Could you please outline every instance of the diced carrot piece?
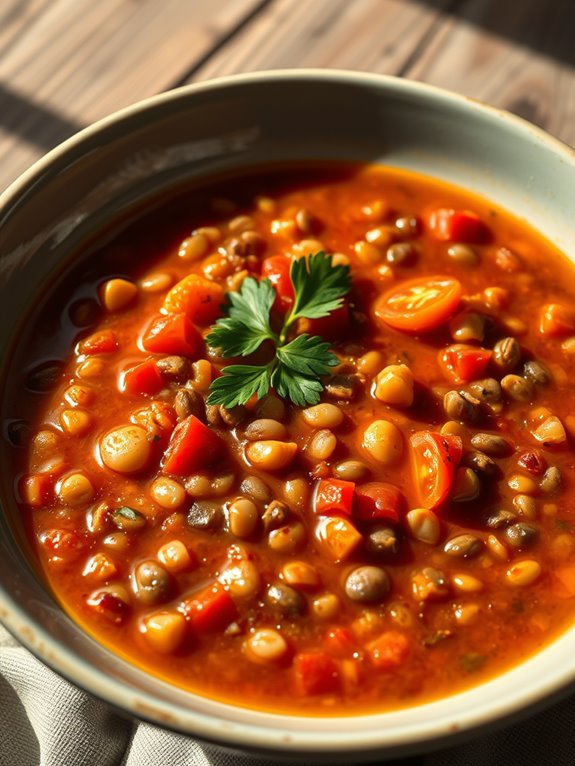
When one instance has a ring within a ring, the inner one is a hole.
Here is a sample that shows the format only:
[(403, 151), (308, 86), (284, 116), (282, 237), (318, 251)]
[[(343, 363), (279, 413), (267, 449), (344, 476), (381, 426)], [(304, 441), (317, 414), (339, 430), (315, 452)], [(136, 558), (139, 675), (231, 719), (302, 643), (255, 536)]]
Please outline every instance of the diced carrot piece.
[(354, 482), (332, 479), (320, 480), (316, 491), (314, 507), (316, 513), (324, 515), (333, 515), (342, 514), (347, 516), (351, 515), (354, 496), (355, 484)]
[(404, 503), (404, 498), (400, 490), (393, 485), (382, 482), (371, 482), (356, 488), (354, 507), (354, 517), (363, 520), (387, 520), (397, 523), (400, 519), (400, 511)]
[(169, 313), (184, 312), (192, 322), (202, 326), (210, 325), (222, 315), (222, 305), (224, 301), (224, 290), (219, 284), (196, 274), (190, 274), (177, 283), (168, 293), (165, 299), (163, 309)]
[(163, 378), (154, 361), (150, 359), (139, 364), (124, 371), (122, 377), (122, 384), (123, 390), (130, 394), (136, 395), (143, 394), (153, 395), (159, 391), (164, 385)]
[(340, 687), (340, 677), (338, 663), (332, 658), (323, 652), (306, 652), (296, 655), (294, 662), (294, 670), (298, 691), (302, 694), (307, 696), (333, 693), (338, 691)]
[(118, 346), (118, 343), (115, 334), (110, 330), (103, 330), (95, 333), (80, 341), (78, 348), (79, 353), (86, 355), (94, 355), (111, 353), (115, 351)]
[(379, 670), (385, 671), (394, 670), (400, 667), (406, 660), (409, 654), (410, 648), (409, 642), (405, 635), (397, 631), (387, 631), (374, 640), (367, 644), (366, 649), (373, 665)]
[(362, 536), (351, 522), (345, 518), (331, 517), (323, 517), (318, 528), (318, 537), (324, 549), (330, 558), (336, 562), (346, 560), (356, 549), (362, 541)]
[(549, 337), (562, 337), (575, 333), (575, 311), (572, 307), (561, 304), (547, 304), (542, 308), (540, 316), (539, 328), (541, 333)]
[(575, 565), (566, 565), (556, 569), (554, 573), (558, 581), (558, 588), (556, 588), (557, 594), (564, 598), (570, 598), (575, 597)]
[(54, 477), (53, 473), (37, 473), (24, 476), (20, 479), (18, 488), (19, 496), (24, 503), (33, 507), (40, 507), (46, 504), (49, 500), (54, 488)]
[(430, 212), (428, 219), (428, 225), (432, 236), (441, 241), (448, 241), (470, 243), (478, 243), (487, 239), (489, 232), (487, 226), (476, 213), (468, 210), (459, 210), (448, 208), (441, 208)]
[(208, 466), (214, 462), (221, 452), (223, 443), (219, 436), (194, 416), (190, 415), (176, 426), (173, 432), (164, 457), (162, 468), (164, 472), (182, 476)]
[(148, 327), (142, 340), (143, 347), (151, 353), (180, 355), (196, 359), (202, 356), (204, 348), (203, 338), (185, 313), (177, 313), (156, 317)]
[(349, 629), (341, 627), (336, 627), (328, 630), (325, 641), (326, 650), (331, 654), (337, 657), (350, 657), (358, 648), (356, 640), (353, 634)]
[(225, 629), (237, 616), (237, 609), (231, 596), (221, 583), (217, 582), (182, 602), (181, 610), (191, 625), (194, 631), (201, 634)]

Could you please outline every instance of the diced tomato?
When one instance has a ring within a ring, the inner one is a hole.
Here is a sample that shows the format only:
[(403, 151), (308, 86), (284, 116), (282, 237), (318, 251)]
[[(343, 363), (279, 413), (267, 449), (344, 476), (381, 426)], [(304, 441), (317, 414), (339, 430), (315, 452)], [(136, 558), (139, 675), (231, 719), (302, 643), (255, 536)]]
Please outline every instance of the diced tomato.
[(194, 416), (190, 415), (176, 426), (173, 432), (165, 454), (162, 467), (164, 472), (176, 475), (183, 476), (210, 465), (220, 455), (223, 443), (219, 436)]
[(326, 635), (325, 642), (325, 646), (328, 652), (334, 656), (343, 658), (350, 657), (358, 650), (358, 644), (353, 634), (349, 629), (341, 627), (335, 627), (329, 629)]
[(409, 642), (406, 636), (398, 631), (387, 631), (366, 645), (366, 649), (372, 663), (378, 670), (387, 671), (394, 670), (400, 668), (407, 659), (410, 652), (410, 647)]
[(143, 394), (153, 395), (159, 391), (164, 385), (163, 378), (154, 361), (150, 359), (124, 371), (122, 375), (122, 386), (123, 390), (130, 394), (136, 395)]
[(479, 243), (485, 241), (489, 234), (489, 229), (477, 214), (468, 210), (459, 210), (448, 208), (441, 208), (430, 212), (428, 219), (428, 225), (431, 235), (437, 240), (468, 243)]
[(466, 383), (481, 378), (485, 372), (492, 355), (492, 351), (480, 347), (476, 347), (464, 344), (454, 344), (449, 346), (439, 353), (439, 362), (441, 367), (447, 378), (457, 383)]
[(78, 346), (79, 353), (86, 355), (94, 355), (111, 353), (115, 351), (118, 346), (117, 340), (115, 334), (110, 330), (102, 330), (91, 335), (81, 341)]
[(410, 437), (412, 465), (416, 489), (418, 494), (419, 501), (423, 507), (432, 509), (438, 506), (447, 498), (452, 486), (456, 469), (461, 460), (463, 447), (461, 437), (453, 435), (444, 435), (429, 431), (418, 431)]
[(181, 608), (182, 612), (196, 633), (204, 634), (205, 633), (224, 630), (237, 616), (237, 609), (231, 596), (221, 583), (216, 582), (183, 602)]
[(385, 520), (397, 523), (400, 519), (400, 512), (404, 503), (404, 497), (400, 490), (393, 485), (382, 482), (370, 482), (356, 488), (353, 516), (364, 521)]
[(40, 507), (48, 503), (54, 488), (54, 477), (53, 473), (33, 473), (22, 477), (18, 483), (18, 494), (21, 500), (28, 505), (35, 507)]
[(43, 532), (40, 536), (40, 541), (46, 550), (51, 554), (61, 559), (68, 560), (77, 558), (85, 550), (86, 544), (86, 540), (76, 532), (58, 528), (54, 528)]
[(332, 479), (319, 480), (316, 491), (314, 509), (316, 513), (324, 515), (337, 515), (342, 514), (347, 516), (351, 516), (355, 486), (354, 482)]
[(407, 280), (392, 288), (376, 300), (374, 310), (376, 319), (395, 329), (412, 333), (425, 332), (436, 328), (450, 319), (456, 311), (461, 301), (462, 287), (457, 279), (447, 276), (433, 276)]
[(363, 538), (352, 522), (345, 518), (339, 517), (321, 517), (317, 530), (317, 536), (325, 552), (329, 558), (335, 562), (343, 561), (350, 557), (362, 542)]
[(222, 306), (224, 302), (224, 290), (220, 285), (213, 281), (196, 274), (190, 274), (177, 283), (167, 294), (163, 306), (164, 310), (169, 313), (177, 313), (184, 312), (193, 323), (204, 326), (214, 323), (222, 314)]
[(185, 313), (173, 313), (166, 316), (160, 316), (153, 320), (146, 330), (142, 340), (143, 347), (151, 353), (180, 355), (196, 359), (203, 355), (204, 345), (202, 336)]
[(301, 694), (310, 695), (328, 694), (338, 691), (340, 687), (340, 674), (337, 662), (324, 652), (307, 652), (297, 654), (294, 660), (294, 670), (297, 688)]
[(128, 604), (117, 596), (110, 592), (106, 591), (101, 591), (91, 595), (87, 603), (93, 609), (111, 622), (117, 624), (121, 624), (129, 614), (130, 608)]
[(301, 320), (297, 330), (301, 333), (306, 332), (313, 336), (319, 336), (328, 341), (337, 341), (349, 331), (350, 323), (349, 307), (346, 303), (326, 316), (321, 318)]
[(569, 306), (562, 304), (547, 304), (542, 308), (540, 316), (539, 329), (542, 334), (553, 338), (566, 336), (575, 333), (575, 309)]
[(279, 255), (267, 258), (263, 261), (261, 274), (263, 278), (267, 278), (271, 282), (277, 293), (277, 297), (274, 306), (281, 314), (286, 313), (288, 309), (292, 306), (294, 299), (294, 289), (290, 278), (291, 260), (288, 256)]

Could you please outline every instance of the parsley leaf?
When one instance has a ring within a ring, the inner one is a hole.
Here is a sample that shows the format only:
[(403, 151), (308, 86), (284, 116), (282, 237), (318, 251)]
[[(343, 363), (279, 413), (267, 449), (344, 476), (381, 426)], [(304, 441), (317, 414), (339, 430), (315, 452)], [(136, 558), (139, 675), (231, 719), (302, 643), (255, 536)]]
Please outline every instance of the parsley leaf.
[(210, 394), (207, 400), (207, 405), (222, 405), (227, 408), (231, 408), (239, 404), (245, 404), (255, 393), (258, 399), (267, 393), (271, 385), (271, 365), (262, 366), (246, 365), (230, 365), (222, 369), (222, 375), (214, 380), (210, 386)]
[(270, 325), (270, 312), (276, 296), (274, 289), (268, 279), (257, 282), (253, 277), (245, 279), (239, 292), (228, 292), (228, 316), (218, 320), (206, 338), (207, 344), (219, 349), (222, 357), (247, 356), (255, 352), (265, 340), (278, 340)]
[(295, 296), (294, 303), (286, 323), (291, 324), (295, 319), (304, 317), (309, 319), (320, 318), (339, 308), (343, 305), (343, 298), (351, 287), (349, 271), (349, 267), (341, 265), (333, 266), (331, 257), (327, 256), (321, 251), (306, 258), (301, 258), (292, 262), (290, 276), (294, 289)]
[(268, 278), (258, 281), (251, 277), (245, 279), (239, 291), (228, 294), (227, 315), (217, 321), (205, 339), (208, 345), (219, 350), (220, 355), (225, 358), (252, 355), (265, 340), (273, 343), (274, 357), (265, 365), (230, 365), (222, 369), (222, 375), (212, 382), (207, 403), (211, 405), (222, 405), (229, 408), (246, 403), (252, 396), (263, 397), (273, 385), (280, 397), (288, 399), (301, 407), (319, 402), (323, 386), (320, 378), (329, 373), (330, 368), (338, 364), (338, 359), (330, 350), (330, 345), (319, 337), (305, 334), (289, 339), (290, 327), (300, 318), (316, 319), (326, 316), (341, 306), (351, 285), (348, 266), (333, 266), (331, 257), (319, 252), (291, 263), (290, 277), (294, 290), (294, 301), (278, 335), (271, 327), (271, 312), (277, 293)]
[(322, 341), (320, 337), (307, 334), (302, 334), (284, 346), (278, 347), (276, 351), (278, 359), (285, 366), (301, 374), (319, 377), (328, 373), (330, 367), (336, 366), (339, 362), (338, 358), (329, 350), (329, 344)]

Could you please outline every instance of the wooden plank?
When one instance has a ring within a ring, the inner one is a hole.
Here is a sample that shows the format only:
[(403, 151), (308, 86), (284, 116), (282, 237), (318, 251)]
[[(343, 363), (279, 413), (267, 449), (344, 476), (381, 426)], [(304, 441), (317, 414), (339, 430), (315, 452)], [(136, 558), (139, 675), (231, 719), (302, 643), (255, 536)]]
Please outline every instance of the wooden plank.
[(293, 0), (276, 0), (259, 13), (251, 24), (201, 66), (190, 74), (190, 81), (239, 72), (288, 67), (332, 67), (398, 73), (441, 17), (441, 11), (450, 5), (449, 0), (433, 0), (432, 6), (413, 0), (316, 0), (312, 2), (297, 2)]
[[(0, 62), (0, 189), (4, 186), (48, 148), (52, 147), (82, 126), (132, 102), (168, 88), (180, 78), (247, 14), (260, 5), (257, 0), (152, 0), (51, 0), (46, 8), (39, 0), (30, 0), (27, 23), (20, 30), (16, 43), (8, 46)], [(17, 4), (10, 0), (13, 11)]]
[(509, 110), (527, 118), (568, 143), (575, 145), (575, 4), (570, 0), (506, 0), (503, 7), (501, 0), (464, 0), (453, 15), (446, 17), (427, 48), (407, 72), (407, 76), (460, 92)]
[(5, 55), (9, 47), (15, 44), (21, 35), (49, 6), (51, 0), (3, 0), (0, 10), (0, 58)]

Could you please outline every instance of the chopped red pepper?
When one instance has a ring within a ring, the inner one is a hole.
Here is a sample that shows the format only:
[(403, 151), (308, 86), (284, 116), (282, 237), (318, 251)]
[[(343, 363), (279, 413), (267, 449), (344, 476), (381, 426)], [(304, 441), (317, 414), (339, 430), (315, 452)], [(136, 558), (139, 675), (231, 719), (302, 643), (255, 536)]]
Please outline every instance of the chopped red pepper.
[(319, 480), (315, 498), (314, 509), (316, 513), (324, 515), (351, 515), (354, 496), (355, 482), (332, 479)]
[(387, 520), (397, 523), (400, 519), (400, 514), (404, 501), (403, 495), (399, 489), (393, 485), (382, 482), (370, 482), (356, 488), (354, 508), (354, 517), (364, 521), (379, 520)]
[(219, 436), (194, 416), (190, 415), (176, 426), (173, 432), (163, 460), (163, 471), (169, 473), (182, 476), (208, 466), (214, 462), (221, 452), (223, 443)]
[(223, 630), (237, 617), (237, 609), (231, 596), (221, 583), (216, 582), (183, 602), (181, 608), (184, 615), (191, 625), (195, 632), (200, 634)]
[(439, 363), (447, 377), (457, 383), (466, 383), (481, 378), (484, 374), (492, 356), (492, 351), (483, 348), (462, 344), (452, 344), (439, 353)]
[(40, 540), (45, 549), (55, 556), (62, 559), (75, 559), (85, 550), (86, 544), (86, 540), (77, 533), (78, 532), (57, 528), (53, 528), (41, 533)]
[(102, 330), (91, 335), (81, 341), (78, 347), (79, 353), (86, 355), (94, 355), (111, 353), (115, 351), (118, 346), (117, 340), (115, 334), (110, 330)]
[(261, 274), (263, 278), (269, 279), (276, 291), (277, 297), (273, 307), (283, 314), (292, 306), (294, 299), (294, 290), (290, 275), (291, 265), (292, 261), (288, 256), (278, 255), (267, 258), (263, 261)]
[(159, 391), (164, 385), (163, 378), (154, 361), (150, 359), (124, 371), (122, 377), (122, 387), (127, 393), (135, 395), (144, 394), (153, 395)]
[(147, 329), (142, 340), (143, 347), (151, 353), (180, 355), (196, 359), (203, 355), (204, 345), (202, 336), (185, 313), (176, 313), (165, 316), (160, 316), (153, 320)]
[(333, 693), (338, 691), (340, 687), (340, 676), (338, 663), (324, 652), (306, 652), (295, 655), (294, 664), (294, 670), (297, 686), (300, 693), (307, 695), (313, 695)]
[(479, 243), (485, 241), (488, 237), (489, 231), (486, 225), (476, 213), (468, 210), (459, 210), (448, 208), (441, 208), (430, 212), (428, 219), (428, 224), (431, 233), (437, 240), (468, 243)]

